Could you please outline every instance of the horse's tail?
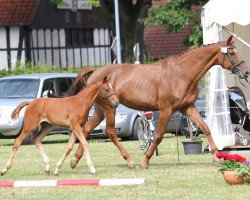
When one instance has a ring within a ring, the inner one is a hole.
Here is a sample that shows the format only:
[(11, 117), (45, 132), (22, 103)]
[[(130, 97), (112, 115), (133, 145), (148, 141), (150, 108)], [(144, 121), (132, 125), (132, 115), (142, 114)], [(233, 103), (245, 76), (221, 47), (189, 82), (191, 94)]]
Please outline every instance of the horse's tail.
[(17, 118), (18, 118), (20, 110), (27, 105), (29, 105), (30, 102), (26, 101), (28, 102), (23, 102), (18, 105), (14, 110), (11, 115), (11, 119), (15, 119), (14, 120)]
[(79, 72), (78, 76), (75, 78), (73, 82), (69, 88), (66, 96), (71, 96), (77, 94), (81, 89), (87, 85), (87, 81), (90, 76), (97, 68), (95, 67), (87, 67), (85, 68)]

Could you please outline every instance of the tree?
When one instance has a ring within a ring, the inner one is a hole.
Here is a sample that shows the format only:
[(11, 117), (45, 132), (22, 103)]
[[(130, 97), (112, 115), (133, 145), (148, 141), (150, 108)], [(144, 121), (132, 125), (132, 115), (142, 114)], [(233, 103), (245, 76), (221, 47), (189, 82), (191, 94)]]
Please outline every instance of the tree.
[(171, 0), (171, 2), (167, 4), (163, 4), (159, 6), (149, 9), (148, 14), (148, 18), (144, 20), (144, 24), (153, 26), (160, 25), (166, 27), (167, 31), (172, 32), (179, 32), (181, 28), (189, 24), (193, 25), (192, 26), (191, 33), (185, 41), (185, 44), (190, 47), (191, 46), (197, 46), (202, 44), (202, 31), (201, 27), (200, 16), (201, 6), (205, 4), (209, 0)]
[[(152, 0), (119, 0), (120, 28), (121, 35), (122, 55), (122, 61), (130, 63), (134, 61), (133, 51), (133, 47), (136, 43), (140, 43), (141, 56), (140, 60), (144, 60), (143, 56), (147, 55), (146, 49), (144, 41), (144, 25), (158, 25), (165, 26), (168, 31), (173, 32), (177, 32), (186, 25), (192, 24), (191, 34), (186, 40), (185, 44), (188, 46), (196, 46), (202, 44), (202, 33), (200, 23), (200, 11), (201, 5), (203, 5), (209, 0), (173, 0), (169, 3), (166, 3), (156, 7), (152, 7)], [(94, 7), (102, 6), (105, 8), (105, 12), (99, 14), (99, 16), (94, 16), (98, 20), (104, 19), (110, 23), (114, 34), (115, 34), (114, 0), (88, 0)], [(63, 0), (51, 0), (54, 4), (59, 4), (63, 2)]]
[[(143, 55), (146, 55), (146, 50), (143, 37), (144, 31), (144, 24), (140, 21), (147, 17), (147, 12), (149, 8), (150, 8), (152, 4), (152, 0), (119, 0), (119, 4), (120, 26), (121, 39), (122, 53), (122, 61), (130, 63), (134, 61), (133, 51), (133, 47), (136, 43), (140, 43), (141, 56), (141, 60), (143, 60)], [(114, 4), (114, 0), (89, 0), (90, 3), (96, 7), (101, 5), (105, 8), (105, 12), (99, 14), (99, 16), (93, 16), (99, 20), (104, 19), (110, 23), (112, 28), (113, 33), (115, 34), (115, 25)], [(59, 4), (63, 2), (63, 0), (51, 0), (54, 4)]]

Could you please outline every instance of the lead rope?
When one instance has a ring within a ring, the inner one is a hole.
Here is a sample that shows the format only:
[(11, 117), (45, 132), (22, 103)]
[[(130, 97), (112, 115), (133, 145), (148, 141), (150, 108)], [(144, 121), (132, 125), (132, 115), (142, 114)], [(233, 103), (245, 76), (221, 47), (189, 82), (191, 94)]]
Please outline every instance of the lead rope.
[[(180, 162), (180, 157), (179, 146), (179, 142), (178, 135), (179, 137), (177, 129), (177, 125), (176, 121), (177, 123), (177, 118), (175, 118), (175, 122), (176, 132), (176, 138), (177, 152), (177, 161)], [(171, 59), (169, 66), (171, 66), (173, 59)]]
[(177, 123), (177, 118), (175, 118), (175, 122), (176, 132), (176, 138), (177, 152), (177, 156), (178, 162), (180, 162), (180, 158), (179, 145), (179, 135), (177, 129), (177, 125), (176, 121)]
[[(245, 87), (246, 89), (250, 89), (250, 88), (245, 85), (241, 80), (239, 77), (238, 79), (241, 85)], [(243, 79), (245, 80), (247, 80), (245, 81), (249, 84), (247, 85), (250, 85), (247, 79)]]

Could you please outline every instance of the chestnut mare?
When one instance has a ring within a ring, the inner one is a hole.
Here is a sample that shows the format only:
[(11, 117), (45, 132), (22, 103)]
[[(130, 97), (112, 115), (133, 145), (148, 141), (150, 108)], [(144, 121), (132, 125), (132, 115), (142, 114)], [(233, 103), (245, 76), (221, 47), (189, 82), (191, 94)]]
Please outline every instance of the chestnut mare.
[[(138, 110), (160, 110), (160, 116), (155, 140), (146, 154), (145, 159), (139, 164), (143, 168), (148, 168), (150, 159), (153, 153), (162, 140), (165, 132), (165, 128), (172, 114), (178, 110), (195, 122), (206, 136), (213, 153), (218, 151), (208, 127), (201, 117), (194, 103), (197, 99), (198, 93), (197, 83), (206, 72), (214, 65), (218, 64), (236, 74), (242, 79), (247, 79), (249, 73), (244, 62), (240, 60), (239, 55), (235, 49), (235, 39), (231, 36), (226, 41), (208, 45), (204, 45), (186, 52), (180, 55), (168, 58), (152, 64), (120, 64), (110, 65), (96, 69), (92, 68), (83, 69), (73, 83), (71, 89), (76, 92), (85, 84), (87, 76), (91, 70), (94, 73), (87, 79), (87, 85), (96, 81), (101, 80), (104, 76), (109, 75), (109, 80), (112, 84), (116, 95), (121, 103), (130, 108)], [(106, 117), (106, 133), (119, 150), (130, 168), (136, 167), (130, 156), (120, 143), (114, 128), (115, 122), (115, 110), (100, 99), (96, 99), (95, 110), (93, 117), (85, 124), (83, 131), (84, 135), (88, 136), (93, 129)], [(71, 161), (71, 167), (74, 168), (77, 164), (83, 153), (83, 147), (79, 145), (77, 151)]]
[[(71, 97), (61, 98), (41, 98), (34, 100), (30, 102), (23, 102), (13, 111), (12, 115), (12, 119), (16, 119), (20, 111), (24, 106), (29, 105), (25, 111), (24, 120), (24, 125), (22, 131), (17, 139), (15, 140), (10, 158), (5, 167), (1, 172), (1, 175), (3, 175), (11, 168), (15, 154), (24, 139), (38, 128), (41, 124), (41, 128), (38, 133), (34, 136), (33, 141), (40, 152), (43, 158), (45, 165), (45, 170), (48, 174), (50, 170), (50, 161), (41, 144), (42, 139), (46, 136), (48, 132), (56, 126), (70, 127), (72, 131), (72, 138), (77, 137), (79, 140), (85, 151), (86, 155), (87, 164), (92, 174), (97, 173), (94, 167), (89, 154), (88, 145), (85, 138), (82, 133), (81, 127), (84, 126), (85, 122), (87, 121), (88, 113), (96, 98), (102, 99), (102, 101), (109, 102), (109, 106), (113, 107), (117, 107), (119, 102), (117, 98), (114, 94), (111, 86), (107, 80), (105, 76), (103, 80), (90, 85), (81, 91), (76, 95)], [(57, 166), (55, 173), (59, 170), (60, 166)]]

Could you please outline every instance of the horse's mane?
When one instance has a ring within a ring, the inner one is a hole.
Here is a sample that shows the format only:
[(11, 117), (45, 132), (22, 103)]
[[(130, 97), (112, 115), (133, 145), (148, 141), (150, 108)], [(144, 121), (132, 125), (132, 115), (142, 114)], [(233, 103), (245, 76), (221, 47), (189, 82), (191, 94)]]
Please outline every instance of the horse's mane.
[(178, 58), (187, 54), (187, 53), (191, 53), (195, 51), (205, 47), (214, 45), (219, 43), (223, 43), (223, 41), (220, 41), (220, 42), (208, 44), (202, 45), (188, 49), (187, 50), (182, 52), (182, 53), (176, 55), (170, 56), (166, 58), (165, 58), (160, 61), (159, 62), (167, 60), (171, 58), (174, 59)]
[[(70, 87), (69, 88), (66, 96), (70, 96), (75, 95), (75, 94), (80, 92), (87, 84), (87, 80), (90, 75), (98, 68), (95, 67), (88, 67), (84, 69), (80, 71), (80, 72), (74, 80)], [(87, 77), (83, 76), (84, 75), (85, 75), (86, 73)]]
[(189, 49), (183, 52), (182, 53), (175, 56), (173, 57), (175, 58), (179, 57), (185, 54), (190, 53), (194, 51), (198, 50), (205, 47), (215, 45), (219, 43), (223, 43), (221, 41), (220, 42), (208, 44), (202, 45), (192, 48)]

